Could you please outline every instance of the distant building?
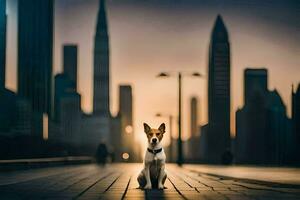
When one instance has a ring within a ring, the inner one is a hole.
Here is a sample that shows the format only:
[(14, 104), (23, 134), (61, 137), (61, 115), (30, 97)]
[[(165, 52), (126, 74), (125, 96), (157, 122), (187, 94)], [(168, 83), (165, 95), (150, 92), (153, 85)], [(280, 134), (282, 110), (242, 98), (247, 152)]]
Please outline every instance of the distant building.
[(43, 139), (45, 122), (44, 118), (45, 114), (51, 116), (52, 114), (52, 77), (53, 43), (53, 0), (18, 0), (18, 74), (17, 81), (18, 95), (21, 98), (27, 100), (32, 110), (32, 135)]
[(293, 90), (292, 95), (292, 117), (294, 125), (295, 133), (296, 131), (298, 138), (299, 143), (300, 141), (300, 84), (299, 84), (295, 93)]
[(82, 121), (81, 102), (81, 96), (77, 92), (76, 88), (77, 82), (77, 46), (70, 45), (68, 46), (64, 46), (64, 70), (62, 74), (57, 74), (55, 77), (54, 107), (54, 121), (51, 125), (52, 137), (49, 139), (54, 140), (59, 143), (67, 144), (72, 146), (79, 147), (82, 145), (82, 138), (81, 125)]
[(16, 136), (25, 135), (30, 136), (33, 131), (32, 129), (33, 127), (33, 115), (30, 103), (29, 102), (27, 99), (21, 97), (17, 97), (16, 106), (16, 112), (15, 123), (13, 131), (13, 135)]
[(78, 147), (82, 144), (81, 123), (82, 118), (81, 120), (82, 115), (80, 105), (81, 107), (81, 98), (79, 94), (75, 92), (71, 91), (72, 92), (67, 92), (62, 95), (60, 99), (59, 109), (60, 111), (60, 117), (59, 115), (60, 122), (60, 127), (61, 133), (58, 139), (59, 139), (60, 142), (69, 144)]
[(223, 154), (230, 149), (230, 46), (227, 29), (224, 24), (222, 17), (218, 15), (213, 28), (210, 45), (209, 54), (208, 81), (208, 122), (206, 152), (204, 159), (208, 162), (213, 163), (221, 163)]
[(191, 122), (190, 127), (191, 138), (192, 137), (193, 137), (197, 136), (199, 131), (198, 130), (198, 102), (196, 97), (192, 97), (191, 99), (190, 106), (190, 124)]
[(6, 64), (6, 25), (7, 21), (6, 8), (6, 0), (0, 0), (0, 123), (0, 136), (12, 136), (13, 134), (12, 132), (16, 122), (17, 104), (17, 97), (15, 93), (5, 88), (5, 84)]
[(269, 92), (268, 97), (267, 114), (268, 114), (267, 118), (266, 147), (266, 153), (267, 157), (265, 161), (271, 164), (275, 164), (282, 165), (285, 163), (285, 158), (287, 150), (289, 144), (286, 143), (287, 137), (290, 130), (289, 125), (289, 120), (287, 116), (286, 107), (284, 103), (277, 90)]
[(295, 140), (291, 161), (292, 159), (292, 163), (296, 163), (296, 164), (300, 165), (300, 160), (299, 156), (300, 152), (299, 148), (300, 144), (300, 84), (299, 84), (296, 91), (292, 91), (292, 128), (293, 134), (292, 138), (294, 142)]
[(71, 81), (68, 76), (64, 73), (60, 74), (58, 74), (55, 76), (54, 87), (55, 87), (54, 94), (54, 118), (56, 122), (60, 122), (60, 111), (61, 113), (60, 106), (61, 97), (65, 94), (72, 91), (77, 92), (75, 91), (74, 90), (73, 85)]
[[(125, 129), (127, 127), (128, 129), (133, 126), (133, 102), (132, 87), (129, 85), (120, 85), (119, 88), (119, 113), (122, 117), (124, 122)], [(129, 127), (126, 126), (131, 126)]]
[(16, 111), (17, 98), (15, 93), (11, 91), (4, 88), (3, 88), (1, 89), (0, 90), (0, 135), (5, 136), (12, 136), (12, 132), (15, 125), (16, 120), (16, 116), (17, 110)]
[(264, 162), (264, 151), (260, 148), (264, 148), (265, 135), (264, 137), (267, 127), (266, 126), (266, 119), (267, 115), (266, 110), (267, 101), (266, 96), (267, 96), (268, 88), (267, 84), (268, 82), (266, 69), (246, 69), (244, 72), (244, 105), (243, 109), (239, 109), (236, 113), (236, 161), (239, 163), (260, 163)]
[(178, 139), (172, 138), (172, 140), (170, 142), (170, 147), (164, 151), (169, 152), (169, 149), (170, 148), (172, 149), (171, 156), (170, 162), (171, 160), (171, 162), (175, 162), (177, 160), (178, 154), (178, 150), (177, 152), (178, 146)]
[(207, 145), (208, 147), (208, 124), (207, 124), (203, 126), (202, 126), (200, 130), (201, 134), (200, 133), (200, 137), (199, 141), (200, 139), (199, 152), (200, 162), (206, 163), (207, 161), (208, 163), (207, 159), (208, 149)]
[(53, 44), (53, 0), (19, 0), (18, 3), (18, 93), (20, 96), (28, 99), (34, 112), (45, 113), (51, 115), (51, 92), (52, 76)]
[(110, 118), (105, 117), (99, 115), (99, 116), (91, 114), (84, 114), (82, 117), (81, 130), (82, 138), (82, 142), (83, 146), (87, 149), (86, 152), (93, 154), (96, 150), (99, 143), (104, 143), (108, 145), (110, 145), (110, 139), (111, 141), (110, 134), (110, 129), (111, 127)]
[(0, 89), (5, 87), (5, 73), (6, 55), (6, 26), (7, 22), (6, 7), (6, 0), (0, 0)]
[(131, 162), (135, 160), (136, 156), (134, 147), (135, 147), (134, 135), (133, 122), (133, 104), (132, 89), (130, 85), (121, 85), (119, 88), (119, 115), (121, 119), (121, 141), (122, 154), (126, 152), (129, 156), (129, 158), (125, 160), (127, 161), (131, 161)]
[(94, 85), (93, 108), (93, 114), (98, 115), (110, 117), (109, 88), (109, 79), (110, 81), (109, 74), (109, 37), (108, 33), (107, 20), (105, 6), (105, 0), (100, 0), (100, 6), (97, 20), (97, 24), (95, 37), (94, 44)]
[(253, 101), (252, 95), (255, 95), (255, 92), (259, 91), (260, 92), (264, 95), (266, 95), (268, 92), (268, 73), (267, 69), (263, 68), (259, 69), (245, 69), (244, 74), (244, 103), (246, 104), (251, 103), (252, 99)]
[(248, 164), (283, 164), (285, 161), (285, 156), (289, 145), (286, 143), (287, 135), (289, 131), (289, 120), (286, 115), (286, 108), (279, 94), (276, 90), (272, 91), (268, 91), (268, 75), (266, 69), (246, 69), (244, 75), (245, 85), (244, 83), (245, 104), (243, 108), (238, 110), (236, 114), (236, 138), (235, 142), (236, 146), (235, 150), (236, 160), (237, 163)]
[(0, 106), (0, 135), (2, 136), (13, 137), (23, 135), (28, 135), (32, 134), (32, 130), (33, 120), (31, 112), (31, 107), (28, 103), (28, 101), (19, 97), (13, 92), (5, 88), (6, 59), (6, 26), (7, 22), (6, 7), (6, 0), (0, 0)]
[(63, 66), (64, 72), (68, 77), (68, 78), (71, 82), (75, 91), (77, 90), (77, 79), (78, 73), (77, 75), (78, 55), (78, 49), (77, 45), (70, 44), (68, 45), (64, 45), (63, 48)]
[(185, 155), (185, 162), (196, 163), (200, 161), (200, 135), (199, 137), (200, 130), (198, 126), (198, 101), (196, 97), (192, 97), (190, 103), (190, 133), (191, 135), (189, 139), (183, 143)]
[(112, 117), (110, 125), (111, 125), (110, 129), (111, 133), (110, 143), (112, 147), (113, 158), (112, 161), (115, 162), (120, 162), (123, 160), (122, 157), (123, 152), (122, 143), (123, 143), (122, 136), (122, 130), (121, 117), (122, 116), (118, 115), (114, 117)]

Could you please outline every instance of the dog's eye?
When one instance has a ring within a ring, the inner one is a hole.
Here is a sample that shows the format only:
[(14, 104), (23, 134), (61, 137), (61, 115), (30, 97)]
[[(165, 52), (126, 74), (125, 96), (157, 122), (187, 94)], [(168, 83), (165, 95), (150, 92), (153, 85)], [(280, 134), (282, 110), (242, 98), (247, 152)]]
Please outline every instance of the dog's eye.
[(156, 136), (159, 136), (160, 134), (161, 133), (156, 133)]

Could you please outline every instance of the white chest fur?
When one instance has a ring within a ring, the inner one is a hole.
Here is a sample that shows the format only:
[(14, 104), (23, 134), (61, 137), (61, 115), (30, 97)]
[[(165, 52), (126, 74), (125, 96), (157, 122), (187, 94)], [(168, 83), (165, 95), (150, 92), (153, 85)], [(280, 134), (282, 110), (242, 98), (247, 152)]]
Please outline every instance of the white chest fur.
[(162, 150), (162, 151), (158, 153), (155, 154), (148, 151), (146, 151), (145, 159), (145, 163), (151, 163), (152, 161), (156, 161), (156, 160), (160, 163), (165, 163), (166, 157), (166, 156), (163, 149)]

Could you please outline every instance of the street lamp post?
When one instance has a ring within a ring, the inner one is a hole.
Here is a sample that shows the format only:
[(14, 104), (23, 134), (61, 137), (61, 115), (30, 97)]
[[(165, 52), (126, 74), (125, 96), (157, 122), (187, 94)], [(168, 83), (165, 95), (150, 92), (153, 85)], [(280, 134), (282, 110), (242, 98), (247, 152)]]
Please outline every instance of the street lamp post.
[(178, 145), (177, 144), (178, 152), (177, 163), (180, 167), (182, 165), (183, 161), (182, 144), (182, 128), (181, 124), (182, 116), (182, 98), (181, 99), (182, 93), (182, 76), (180, 71), (178, 74), (178, 141), (177, 139)]
[[(181, 124), (182, 116), (182, 77), (183, 73), (182, 72), (178, 72), (178, 110), (178, 135), (177, 146), (178, 150), (177, 163), (180, 167), (182, 165), (184, 161), (182, 149), (182, 122)], [(163, 72), (159, 74), (158, 73), (157, 77), (169, 77), (170, 75), (169, 73)], [(191, 74), (193, 75), (191, 76), (198, 77), (202, 77), (201, 73), (195, 72)]]

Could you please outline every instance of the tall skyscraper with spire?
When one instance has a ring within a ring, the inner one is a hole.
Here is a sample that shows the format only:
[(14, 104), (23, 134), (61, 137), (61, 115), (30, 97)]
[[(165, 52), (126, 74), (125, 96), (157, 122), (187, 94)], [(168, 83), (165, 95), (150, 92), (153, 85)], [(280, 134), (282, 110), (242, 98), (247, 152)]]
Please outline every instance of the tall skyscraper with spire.
[(6, 0), (0, 0), (0, 89), (5, 88), (5, 73), (6, 55), (6, 24), (7, 20), (6, 9)]
[(105, 0), (101, 0), (99, 4), (100, 6), (98, 14), (96, 30), (94, 48), (94, 80), (93, 113), (95, 114), (105, 116), (110, 116), (109, 90), (109, 39), (107, 21), (105, 6)]
[(230, 46), (227, 29), (224, 24), (222, 17), (218, 15), (213, 28), (209, 52), (209, 61), (208, 74), (209, 78), (208, 83), (208, 105), (209, 103), (208, 112), (209, 123), (208, 130), (208, 145), (207, 143), (208, 151), (208, 161), (217, 163), (221, 162), (222, 155), (230, 148)]
[(107, 19), (104, 0), (100, 0), (99, 5), (99, 9), (94, 40), (94, 59), (93, 96), (93, 112), (91, 115), (87, 114), (83, 115), (83, 121), (81, 131), (85, 136), (83, 140), (83, 145), (89, 146), (90, 152), (94, 153), (99, 143), (100, 142), (109, 145), (111, 142), (112, 137), (111, 132), (111, 123), (115, 123), (114, 122), (111, 117), (110, 111), (109, 94), (109, 52), (109, 39), (108, 30)]

